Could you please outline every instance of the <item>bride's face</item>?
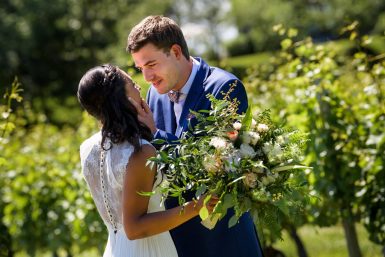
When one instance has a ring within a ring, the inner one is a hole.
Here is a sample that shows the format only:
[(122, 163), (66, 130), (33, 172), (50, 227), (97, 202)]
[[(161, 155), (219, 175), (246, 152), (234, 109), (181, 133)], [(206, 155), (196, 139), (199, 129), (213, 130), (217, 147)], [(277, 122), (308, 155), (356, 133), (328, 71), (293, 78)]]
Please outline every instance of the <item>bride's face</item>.
[(122, 71), (122, 72), (126, 78), (126, 96), (129, 97), (130, 97), (138, 103), (141, 103), (140, 86), (134, 82), (128, 74)]

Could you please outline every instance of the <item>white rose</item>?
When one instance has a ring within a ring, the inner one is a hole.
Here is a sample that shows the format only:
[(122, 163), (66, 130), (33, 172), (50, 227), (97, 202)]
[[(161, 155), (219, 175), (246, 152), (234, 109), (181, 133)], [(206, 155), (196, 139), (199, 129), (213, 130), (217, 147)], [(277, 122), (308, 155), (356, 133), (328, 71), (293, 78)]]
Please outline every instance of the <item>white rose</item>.
[(257, 129), (257, 131), (261, 133), (266, 132), (270, 129), (269, 128), (266, 124), (259, 123), (261, 124), (258, 124)]
[(233, 122), (233, 127), (234, 129), (239, 131), (241, 129), (242, 125), (240, 122), (235, 122), (234, 124)]
[(259, 141), (260, 137), (260, 135), (258, 133), (254, 132), (249, 132), (249, 133), (251, 140), (251, 144), (254, 145)]
[(210, 142), (209, 144), (213, 146), (217, 149), (219, 150), (224, 149), (225, 149), (227, 145), (227, 141), (223, 138), (219, 137), (213, 137)]

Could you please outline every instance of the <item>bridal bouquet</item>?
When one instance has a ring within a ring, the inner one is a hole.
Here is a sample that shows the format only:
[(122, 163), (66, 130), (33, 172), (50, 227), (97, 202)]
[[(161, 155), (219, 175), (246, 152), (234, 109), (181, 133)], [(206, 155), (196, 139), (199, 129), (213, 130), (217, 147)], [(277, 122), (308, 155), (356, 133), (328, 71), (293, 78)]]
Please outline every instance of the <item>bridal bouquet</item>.
[(185, 202), (184, 193), (188, 191), (195, 191), (195, 197), (206, 196), (205, 201), (209, 200), (212, 195), (216, 195), (220, 199), (211, 215), (204, 206), (200, 211), (200, 216), (203, 220), (202, 224), (209, 228), (213, 228), (218, 220), (225, 216), (228, 208), (234, 208), (235, 214), (229, 221), (229, 227), (235, 225), (243, 213), (250, 212), (257, 227), (264, 229), (268, 229), (279, 236), (282, 228), (281, 223), (283, 219), (302, 212), (302, 204), (307, 195), (304, 181), (304, 173), (298, 169), (311, 169), (299, 164), (302, 160), (302, 150), (306, 143), (306, 135), (297, 130), (286, 128), (274, 123), (271, 119), (268, 110), (262, 111), (253, 118), (250, 107), (244, 115), (237, 114), (238, 101), (230, 100), (229, 93), (221, 101), (209, 95), (213, 110), (207, 111), (192, 112), (193, 116), (198, 120), (198, 124), (188, 132), (184, 134), (177, 144), (163, 146), (156, 156), (149, 161), (157, 164), (159, 168), (167, 170), (164, 175), (164, 181), (160, 186), (164, 199), (169, 196), (177, 197), (181, 205)]

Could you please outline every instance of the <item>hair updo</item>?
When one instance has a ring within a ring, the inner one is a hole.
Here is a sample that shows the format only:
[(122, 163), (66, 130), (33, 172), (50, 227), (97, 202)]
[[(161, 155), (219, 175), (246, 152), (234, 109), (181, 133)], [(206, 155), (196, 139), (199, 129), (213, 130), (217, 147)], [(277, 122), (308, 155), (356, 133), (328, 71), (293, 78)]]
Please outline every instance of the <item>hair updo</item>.
[(77, 95), (80, 103), (85, 110), (91, 115), (98, 119), (102, 124), (102, 143), (103, 150), (106, 138), (110, 139), (112, 143), (120, 143), (127, 141), (134, 146), (135, 151), (140, 150), (140, 138), (152, 141), (152, 134), (149, 128), (138, 120), (138, 114), (136, 109), (127, 98), (126, 93), (126, 84), (129, 83), (133, 84), (132, 80), (119, 69), (111, 64), (106, 64), (89, 69), (82, 78), (79, 83)]

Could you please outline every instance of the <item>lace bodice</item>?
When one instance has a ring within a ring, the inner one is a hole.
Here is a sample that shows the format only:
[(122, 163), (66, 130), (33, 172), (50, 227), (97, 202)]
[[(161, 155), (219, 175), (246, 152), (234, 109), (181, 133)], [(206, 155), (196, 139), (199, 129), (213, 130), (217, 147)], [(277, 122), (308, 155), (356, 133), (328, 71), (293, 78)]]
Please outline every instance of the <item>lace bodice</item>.
[[(101, 139), (101, 133), (99, 132), (83, 142), (80, 148), (80, 152), (82, 171), (84, 177), (86, 181), (99, 213), (110, 232), (122, 229), (122, 193), (124, 176), (129, 159), (134, 151), (133, 146), (127, 142), (120, 144), (113, 144), (112, 148), (104, 153), (103, 171), (101, 173), (101, 149), (100, 145)], [(161, 200), (159, 193), (150, 197), (148, 212), (152, 212), (164, 210), (164, 207), (160, 205)], [(151, 144), (147, 141), (142, 139), (141, 144)], [(154, 184), (157, 185), (161, 176), (157, 176), (158, 181)]]

